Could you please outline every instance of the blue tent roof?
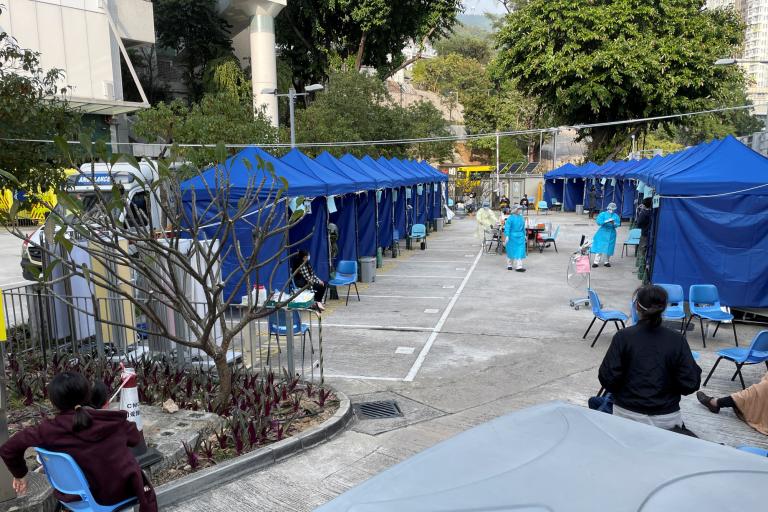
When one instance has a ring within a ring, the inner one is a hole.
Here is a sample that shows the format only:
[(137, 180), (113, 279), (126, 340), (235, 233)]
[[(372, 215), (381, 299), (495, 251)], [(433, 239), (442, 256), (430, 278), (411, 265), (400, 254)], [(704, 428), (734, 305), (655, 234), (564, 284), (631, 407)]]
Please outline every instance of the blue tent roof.
[(438, 169), (431, 165), (425, 161), (420, 161), (419, 164), (435, 173), (438, 180), (439, 181), (445, 182), (449, 181), (447, 174), (442, 172)]
[(417, 183), (417, 181), (409, 170), (398, 164), (392, 161), (387, 160), (382, 157), (375, 161), (375, 165), (386, 170), (389, 175), (396, 178), (399, 186), (411, 185)]
[(359, 188), (355, 190), (372, 190), (378, 187), (376, 180), (367, 174), (359, 170), (355, 167), (348, 165), (326, 151), (317, 156), (314, 160), (325, 167), (333, 169), (338, 173), (344, 176), (351, 181), (356, 183)]
[(724, 139), (697, 146), (680, 153), (680, 156), (668, 165), (641, 173), (640, 179), (654, 187), (659, 193), (667, 195), (696, 195), (719, 194), (738, 191), (751, 194), (768, 195), (768, 159), (744, 145), (731, 135)]
[(360, 184), (330, 167), (325, 166), (305, 155), (297, 149), (294, 149), (280, 159), (300, 171), (326, 184), (325, 196), (354, 192), (365, 189)]
[[(200, 175), (185, 181), (181, 185), (182, 190), (187, 191), (194, 189), (197, 198), (202, 199), (210, 195), (205, 189), (209, 186), (212, 192), (218, 188), (218, 181), (222, 179), (228, 181), (230, 198), (236, 202), (249, 187), (256, 187), (263, 183), (261, 196), (273, 194), (283, 185), (276, 178), (284, 178), (288, 184), (288, 189), (285, 193), (289, 196), (317, 196), (324, 195), (327, 187), (323, 181), (309, 174), (298, 170), (257, 147), (248, 147), (226, 160), (225, 164), (213, 166), (204, 171)], [(262, 166), (270, 163), (274, 171), (274, 176)]]
[(405, 172), (407, 176), (416, 176), (416, 183), (422, 183), (431, 182), (435, 179), (431, 172), (420, 166), (415, 164), (415, 162), (406, 160), (401, 160), (397, 158), (393, 158), (389, 160), (385, 160), (382, 156), (379, 161), (387, 161), (396, 166), (400, 166)]
[(350, 154), (345, 154), (339, 159), (344, 163), (365, 174), (375, 181), (376, 185), (376, 188), (384, 188), (397, 186), (396, 182), (397, 180), (392, 179), (387, 173), (377, 166), (372, 166), (362, 161)]
[(543, 175), (545, 179), (550, 179), (572, 177), (567, 174), (573, 173), (578, 171), (578, 167), (571, 163), (567, 163)]

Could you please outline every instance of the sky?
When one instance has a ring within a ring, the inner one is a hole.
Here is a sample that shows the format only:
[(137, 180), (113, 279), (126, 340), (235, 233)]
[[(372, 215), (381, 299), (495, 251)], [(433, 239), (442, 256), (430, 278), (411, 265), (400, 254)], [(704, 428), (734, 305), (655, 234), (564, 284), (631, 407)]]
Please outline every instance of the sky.
[(496, 13), (504, 13), (506, 12), (499, 2), (496, 0), (464, 0), (465, 14), (483, 14), (487, 12)]

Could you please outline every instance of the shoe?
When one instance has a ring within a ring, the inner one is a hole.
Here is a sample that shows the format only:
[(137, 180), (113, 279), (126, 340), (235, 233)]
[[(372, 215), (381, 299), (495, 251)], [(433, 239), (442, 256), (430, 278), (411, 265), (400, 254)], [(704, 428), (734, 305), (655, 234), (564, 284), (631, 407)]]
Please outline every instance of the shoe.
[(710, 403), (713, 398), (714, 397), (710, 397), (701, 391), (696, 392), (696, 397), (700, 403), (706, 407), (710, 412), (717, 414), (720, 410), (720, 406), (714, 406)]
[(513, 267), (511, 266), (507, 266), (507, 270), (509, 271), (513, 270)]
[(592, 266), (592, 268), (597, 268), (599, 265), (597, 263), (593, 263)]
[(605, 263), (604, 266), (607, 267), (611, 267), (611, 264), (609, 263)]
[(325, 307), (323, 303), (319, 302), (317, 304), (316, 302), (317, 309), (321, 312), (325, 311), (326, 308)]
[(515, 270), (518, 272), (524, 272), (527, 270), (524, 268), (519, 268)]

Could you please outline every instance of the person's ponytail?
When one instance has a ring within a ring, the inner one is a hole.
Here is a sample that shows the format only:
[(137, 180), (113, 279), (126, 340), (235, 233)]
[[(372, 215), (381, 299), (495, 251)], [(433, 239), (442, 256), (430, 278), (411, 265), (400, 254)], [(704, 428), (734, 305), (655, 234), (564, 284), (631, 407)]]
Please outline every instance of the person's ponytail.
[(93, 422), (92, 418), (85, 407), (78, 405), (74, 407), (74, 412), (72, 429), (75, 433), (86, 429), (91, 426)]
[(654, 328), (661, 326), (663, 313), (666, 309), (668, 296), (666, 290), (656, 285), (646, 285), (636, 290), (635, 301), (636, 307), (641, 321)]

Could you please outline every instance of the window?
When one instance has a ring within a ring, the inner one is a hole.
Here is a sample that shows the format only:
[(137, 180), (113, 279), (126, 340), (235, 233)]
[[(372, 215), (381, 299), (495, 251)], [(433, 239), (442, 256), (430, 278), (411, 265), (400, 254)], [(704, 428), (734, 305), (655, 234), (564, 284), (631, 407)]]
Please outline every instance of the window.
[(128, 212), (126, 212), (126, 225), (133, 227), (143, 227), (151, 225), (151, 216), (147, 194), (143, 191), (138, 191), (131, 199)]

